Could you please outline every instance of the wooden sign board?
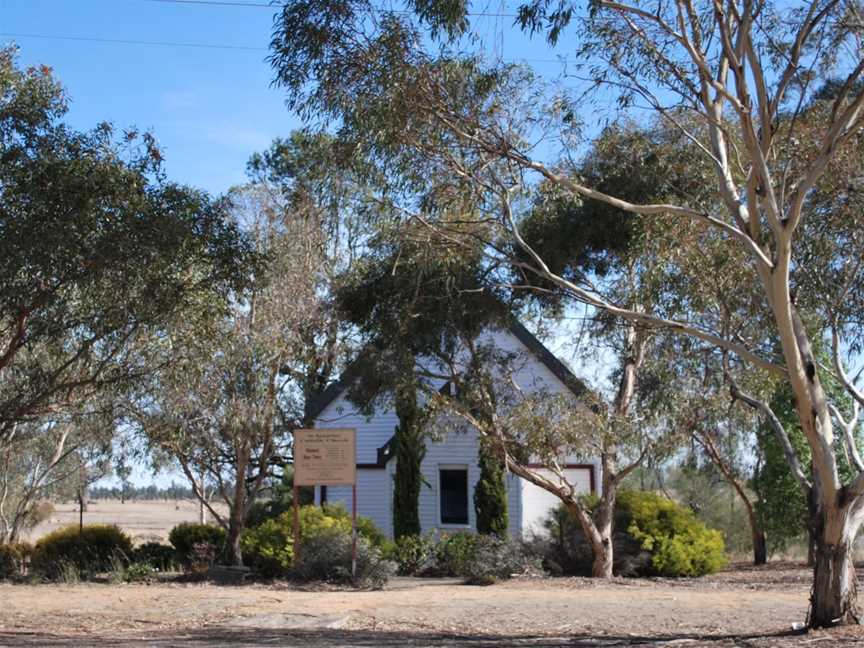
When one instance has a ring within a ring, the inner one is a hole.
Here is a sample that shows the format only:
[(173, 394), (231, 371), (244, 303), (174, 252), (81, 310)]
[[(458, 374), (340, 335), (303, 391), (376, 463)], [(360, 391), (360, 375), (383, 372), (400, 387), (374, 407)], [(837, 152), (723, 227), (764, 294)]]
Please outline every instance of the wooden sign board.
[(330, 485), (356, 485), (356, 429), (305, 429), (294, 431), (294, 485), (299, 486)]

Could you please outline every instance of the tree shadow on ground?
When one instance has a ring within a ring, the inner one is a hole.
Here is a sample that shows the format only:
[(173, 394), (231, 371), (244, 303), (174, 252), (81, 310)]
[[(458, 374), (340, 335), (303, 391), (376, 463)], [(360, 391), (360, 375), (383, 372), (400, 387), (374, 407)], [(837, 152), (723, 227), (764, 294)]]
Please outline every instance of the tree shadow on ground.
[(776, 633), (709, 635), (689, 634), (642, 636), (585, 635), (580, 634), (557, 637), (504, 636), (476, 636), (424, 633), (359, 631), (331, 629), (300, 630), (245, 628), (204, 628), (187, 631), (148, 633), (131, 633), (116, 637), (96, 636), (64, 636), (35, 633), (9, 633), (0, 631), (0, 647), (43, 647), (60, 646), (76, 648), (95, 646), (110, 648), (160, 648), (247, 647), (276, 646), (288, 648), (397, 648), (532, 648), (583, 647), (688, 646), (707, 646), (714, 648), (733, 646), (794, 646), (803, 633), (789, 631)]

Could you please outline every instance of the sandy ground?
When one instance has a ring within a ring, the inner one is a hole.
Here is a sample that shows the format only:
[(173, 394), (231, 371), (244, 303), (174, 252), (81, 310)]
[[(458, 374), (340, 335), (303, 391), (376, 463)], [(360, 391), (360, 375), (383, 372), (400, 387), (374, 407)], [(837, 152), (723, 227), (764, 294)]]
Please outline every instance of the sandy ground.
[(587, 579), (520, 579), (485, 588), (466, 586), (451, 580), (395, 579), (385, 591), (371, 592), (298, 590), (281, 585), (218, 586), (211, 584), (105, 585), (0, 585), (0, 646), (328, 646), (636, 646), (640, 645), (699, 646), (809, 646), (864, 645), (861, 629), (803, 634), (793, 631), (793, 625), (805, 620), (809, 587), (809, 572), (795, 565), (773, 565), (766, 569), (738, 568), (701, 580), (619, 580), (605, 584)]
[[(90, 502), (84, 514), (84, 523), (116, 524), (128, 533), (136, 544), (152, 541), (167, 541), (168, 534), (173, 526), (182, 522), (197, 522), (199, 518), (199, 507), (197, 501), (185, 500), (129, 501), (122, 503), (118, 500), (96, 500)], [(55, 504), (55, 512), (51, 519), (39, 525), (29, 533), (26, 539), (32, 541), (57, 528), (79, 523), (79, 515), (77, 503), (73, 502)]]

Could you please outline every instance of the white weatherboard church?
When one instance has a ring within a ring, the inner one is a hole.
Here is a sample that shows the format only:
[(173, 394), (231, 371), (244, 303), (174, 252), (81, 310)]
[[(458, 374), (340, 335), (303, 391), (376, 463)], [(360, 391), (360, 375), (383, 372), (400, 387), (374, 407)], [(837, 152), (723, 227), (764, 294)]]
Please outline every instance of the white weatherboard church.
[[(379, 410), (369, 418), (359, 413), (347, 397), (348, 382), (344, 377), (327, 388), (315, 408), (315, 427), (357, 428), (357, 513), (372, 519), (390, 538), (393, 534), (392, 505), (395, 461), (389, 448), (399, 419), (392, 409)], [(473, 494), (479, 475), (478, 455), (479, 437), (476, 431), (444, 434), (440, 440), (427, 439), (427, 451), (421, 467), (424, 481), (419, 498), (419, 514), (423, 534), (476, 530)], [(488, 332), (498, 350), (519, 355), (522, 361), (514, 377), (524, 390), (541, 389), (550, 393), (571, 392), (578, 396), (585, 388), (576, 376), (521, 324), (515, 323), (507, 329)], [(510, 535), (514, 537), (541, 530), (541, 523), (560, 500), (546, 491), (508, 472), (507, 480)], [(584, 493), (594, 493), (599, 483), (599, 461), (580, 461), (567, 462), (566, 477)], [(351, 511), (351, 486), (316, 486), (315, 503), (339, 502)], [(540, 473), (552, 477), (551, 472), (537, 468)]]

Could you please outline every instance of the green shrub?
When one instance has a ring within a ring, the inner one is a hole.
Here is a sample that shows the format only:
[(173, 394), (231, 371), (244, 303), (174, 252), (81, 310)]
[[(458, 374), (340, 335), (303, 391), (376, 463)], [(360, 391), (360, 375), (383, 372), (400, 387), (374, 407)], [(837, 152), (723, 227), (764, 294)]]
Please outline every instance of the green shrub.
[(32, 553), (33, 549), (29, 544), (23, 543), (11, 543), (9, 544), (0, 544), (0, 580), (6, 580), (18, 577), (24, 574), (26, 562)]
[(151, 582), (156, 580), (157, 576), (157, 569), (148, 563), (137, 562), (133, 562), (126, 567), (123, 573), (123, 582)]
[(81, 580), (82, 574), (80, 569), (75, 563), (67, 561), (60, 561), (56, 566), (56, 573), (53, 577), (53, 580), (68, 585), (77, 585)]
[(153, 569), (164, 572), (167, 571), (174, 571), (179, 564), (177, 558), (176, 551), (172, 546), (154, 542), (148, 542), (134, 548), (130, 558), (133, 563), (148, 565)]
[(226, 537), (225, 531), (220, 526), (184, 522), (177, 525), (169, 532), (169, 541), (176, 551), (176, 558), (184, 567), (189, 567), (193, 559), (192, 555), (196, 544), (205, 543), (214, 548), (217, 555), (223, 549)]
[(245, 530), (241, 539), (241, 549), (245, 563), (260, 575), (268, 578), (283, 575), (289, 570), (293, 563), (293, 526), (287, 513), (275, 519), (266, 520), (254, 528)]
[(434, 556), (435, 544), (431, 537), (411, 535), (399, 538), (394, 544), (391, 551), (384, 555), (396, 563), (399, 574), (405, 576), (417, 575), (430, 568), (430, 564)]
[[(579, 522), (565, 506), (561, 505), (552, 510), (544, 522), (545, 533), (534, 536), (527, 541), (528, 549), (532, 554), (539, 557), (544, 570), (555, 576), (590, 576), (592, 572), (593, 552), (591, 545), (585, 537)], [(651, 553), (642, 548), (642, 544), (627, 533), (626, 526), (616, 522), (612, 538), (613, 548), (613, 573), (620, 576), (634, 577), (647, 575), (650, 571)], [(584, 497), (582, 502), (592, 512), (600, 500), (596, 496)]]
[[(293, 565), (293, 511), (287, 511), (276, 518), (267, 520), (255, 527), (246, 530), (240, 540), (245, 563), (261, 575), (267, 577), (285, 576)], [(301, 536), (302, 541), (327, 535), (346, 535), (350, 537), (351, 531), (351, 518), (343, 506), (325, 504), (322, 508), (312, 505), (301, 507), (299, 512)], [(358, 537), (365, 539), (372, 547), (383, 547), (386, 541), (384, 534), (376, 528), (371, 520), (362, 516), (357, 516)]]
[(33, 571), (51, 579), (60, 578), (64, 572), (77, 571), (80, 576), (87, 577), (96, 573), (109, 571), (112, 567), (112, 560), (116, 560), (118, 556), (125, 560), (132, 554), (132, 540), (115, 525), (85, 525), (80, 531), (77, 525), (63, 528), (48, 534), (39, 540), (34, 549), (31, 565)]
[(492, 452), (493, 448), (483, 443), (479, 456), (480, 475), (474, 489), (474, 506), (476, 514), (476, 527), (479, 534), (495, 534), (503, 537), (507, 537), (509, 522), (508, 501), (504, 465), (502, 460)]
[(642, 547), (652, 554), (651, 569), (653, 574), (663, 576), (700, 576), (719, 571), (727, 562), (722, 534), (716, 530), (709, 529), (688, 509), (672, 501), (655, 494), (646, 492), (624, 491), (618, 495), (618, 508), (628, 533), (641, 543)]
[(352, 535), (342, 532), (325, 532), (305, 538), (301, 545), (300, 559), (291, 571), (292, 578), (301, 581), (319, 581), (340, 584), (352, 584), (359, 587), (380, 589), (395, 572), (395, 564), (383, 558), (380, 551), (364, 538), (359, 538), (357, 545), (356, 580), (352, 580)]
[(482, 534), (475, 537), (471, 552), (462, 564), (460, 576), (464, 577), (468, 584), (489, 585), (501, 580), (508, 579), (515, 574), (521, 574), (532, 570), (539, 571), (539, 560), (529, 557), (524, 548), (518, 541), (492, 534)]
[[(672, 501), (649, 492), (621, 491), (617, 496), (613, 538), (613, 573), (624, 576), (699, 576), (716, 571), (726, 564), (722, 535), (717, 531), (707, 529), (688, 509)], [(552, 574), (590, 576), (593, 557), (592, 548), (585, 538), (578, 522), (562, 505), (552, 512), (544, 524), (547, 534), (530, 540), (531, 550), (542, 558), (543, 567)], [(586, 504), (592, 509), (598, 499), (586, 499)]]
[(438, 576), (463, 576), (465, 563), (471, 558), (474, 548), (477, 536), (470, 532), (459, 532), (451, 535), (443, 534), (434, 549), (434, 565), (431, 571)]

